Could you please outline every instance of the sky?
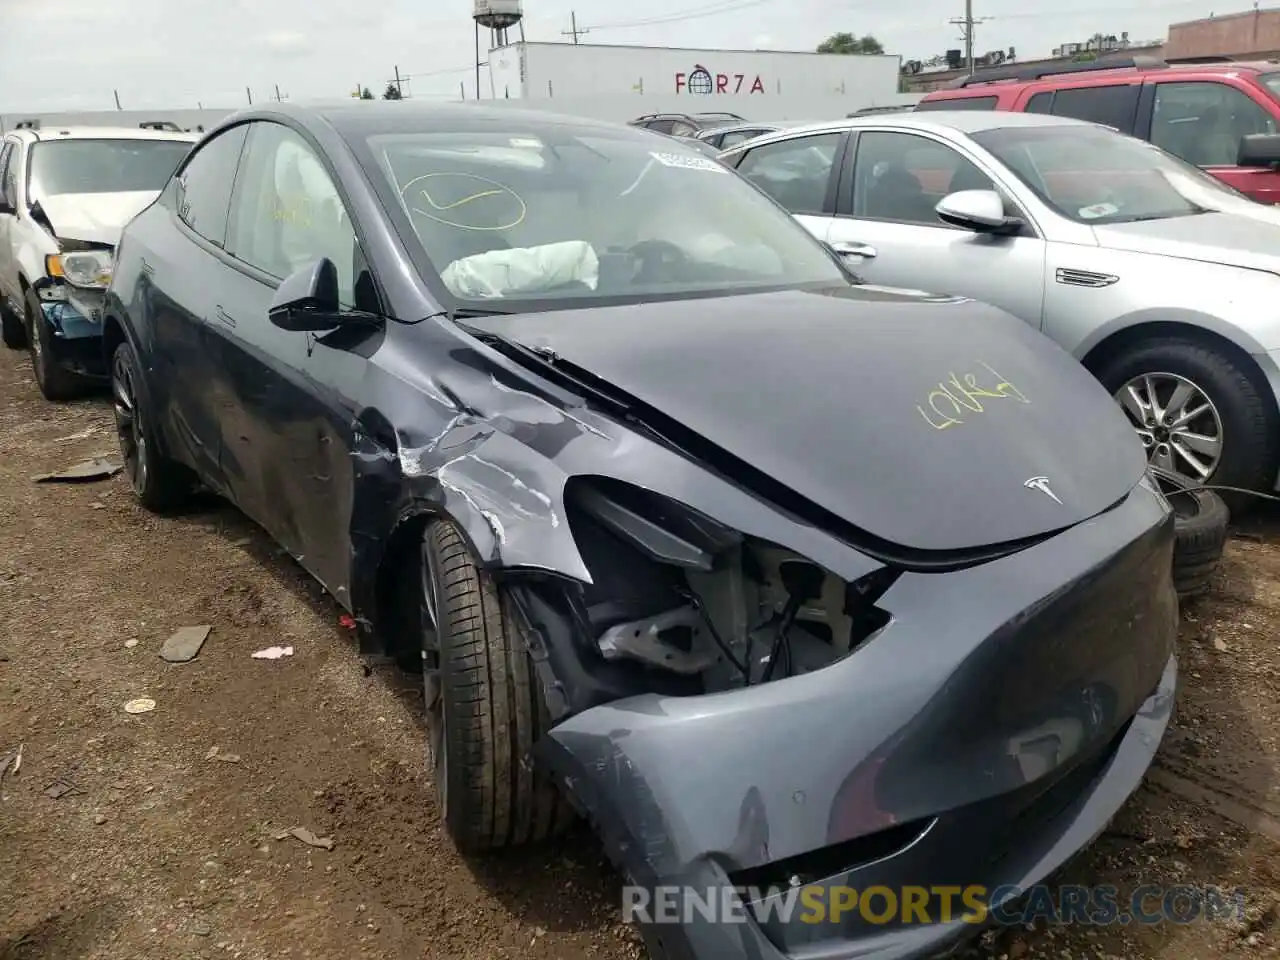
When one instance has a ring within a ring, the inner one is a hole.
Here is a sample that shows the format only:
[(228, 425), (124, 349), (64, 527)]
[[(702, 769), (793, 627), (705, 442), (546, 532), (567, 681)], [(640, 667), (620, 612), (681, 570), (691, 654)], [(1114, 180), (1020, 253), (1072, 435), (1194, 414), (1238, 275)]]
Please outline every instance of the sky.
[[(116, 90), (124, 109), (237, 107), (246, 104), (248, 86), (256, 102), (276, 94), (299, 102), (347, 96), (358, 83), (380, 95), (398, 66), (413, 97), (457, 97), (460, 82), (474, 83), (472, 0), (385, 0), (357, 3), (334, 0), (89, 0), (0, 0), (0, 113), (112, 109)], [(525, 31), (528, 41), (566, 42), (574, 7), (583, 42), (703, 48), (809, 50), (837, 30), (876, 36), (888, 52), (923, 60), (959, 44), (957, 27), (947, 21), (964, 15), (964, 0), (650, 0), (525, 0)], [(1127, 31), (1134, 40), (1163, 39), (1169, 23), (1250, 8), (1248, 0), (1217, 4), (1198, 0), (1079, 0), (1080, 8), (1066, 0), (974, 0), (975, 53), (1015, 46), (1019, 60), (1045, 56), (1056, 45)]]

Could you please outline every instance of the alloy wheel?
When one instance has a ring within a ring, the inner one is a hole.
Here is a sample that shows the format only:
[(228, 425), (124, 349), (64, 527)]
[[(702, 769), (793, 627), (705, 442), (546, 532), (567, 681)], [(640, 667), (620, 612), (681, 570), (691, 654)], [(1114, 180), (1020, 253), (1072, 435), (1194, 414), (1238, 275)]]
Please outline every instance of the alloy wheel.
[(145, 487), (147, 479), (147, 438), (138, 402), (132, 367), (125, 354), (121, 353), (115, 357), (112, 372), (112, 385), (113, 405), (117, 434), (126, 472), (136, 493), (140, 493)]
[(1212, 401), (1196, 384), (1184, 377), (1172, 373), (1154, 372), (1134, 377), (1115, 394), (1115, 398), (1125, 411), (1143, 443), (1151, 464), (1177, 473), (1198, 484), (1207, 483), (1221, 460), (1224, 437), (1222, 418)]
[(422, 614), (422, 650), (424, 693), (428, 739), (428, 759), (432, 770), (443, 817), (448, 805), (448, 785), (447, 746), (445, 736), (445, 719), (440, 662), (438, 595), (439, 572), (433, 551), (429, 546), (423, 551), (425, 562), (421, 564)]

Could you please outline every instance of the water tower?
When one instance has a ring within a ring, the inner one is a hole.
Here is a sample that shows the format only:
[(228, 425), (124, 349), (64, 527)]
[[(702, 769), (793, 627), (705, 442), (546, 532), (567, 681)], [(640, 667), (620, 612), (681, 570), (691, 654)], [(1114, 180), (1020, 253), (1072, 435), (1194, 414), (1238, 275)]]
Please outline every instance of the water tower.
[(482, 65), (480, 41), (481, 27), (488, 28), (490, 35), (489, 50), (508, 45), (508, 30), (513, 26), (519, 26), (520, 40), (524, 41), (522, 0), (475, 0), (473, 17), (476, 31), (476, 98), (480, 99), (480, 70)]

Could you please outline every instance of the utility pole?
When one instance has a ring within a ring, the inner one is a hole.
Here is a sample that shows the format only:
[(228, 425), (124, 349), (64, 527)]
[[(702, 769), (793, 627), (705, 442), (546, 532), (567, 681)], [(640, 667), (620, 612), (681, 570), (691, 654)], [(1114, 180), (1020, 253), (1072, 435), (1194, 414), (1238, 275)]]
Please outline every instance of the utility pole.
[(275, 91), (275, 95), (274, 99), (278, 102), (281, 102), (283, 98), (280, 92), (278, 84), (275, 84), (274, 87)]
[(394, 67), (395, 77), (395, 83), (398, 96), (403, 100), (402, 79), (399, 70), (398, 65)]
[(249, 105), (252, 105), (252, 97), (250, 88), (246, 86), (246, 93)]
[(574, 44), (580, 43), (579, 37), (590, 32), (588, 28), (578, 29), (576, 21), (576, 11), (571, 11), (571, 29), (568, 31), (562, 31), (560, 35), (571, 36)]
[(973, 0), (965, 0), (965, 13), (963, 18), (952, 19), (948, 23), (961, 27), (961, 38), (964, 44), (964, 56), (965, 68), (968, 75), (972, 75), (975, 69), (974, 62), (974, 30), (977, 25), (984, 22), (986, 18), (974, 18), (973, 13)]
[(113, 90), (113, 92), (117, 110), (121, 112), (122, 108), (118, 92), (118, 90)]

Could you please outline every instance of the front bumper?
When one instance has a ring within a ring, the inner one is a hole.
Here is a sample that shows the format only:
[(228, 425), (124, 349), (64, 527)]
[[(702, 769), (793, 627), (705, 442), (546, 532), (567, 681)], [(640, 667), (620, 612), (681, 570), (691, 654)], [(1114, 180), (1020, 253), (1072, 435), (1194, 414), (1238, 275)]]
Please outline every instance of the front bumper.
[(1011, 557), (949, 574), (906, 574), (880, 600), (894, 620), (856, 654), (817, 672), (743, 690), (689, 698), (638, 697), (593, 708), (560, 723), (541, 743), (542, 758), (595, 827), (630, 883), (667, 900), (675, 887), (703, 901), (726, 888), (751, 888), (746, 919), (735, 923), (684, 909), (677, 924), (642, 924), (653, 955), (671, 960), (921, 958), (949, 950), (980, 928), (957, 919), (868, 921), (858, 910), (833, 920), (769, 908), (798, 884), (829, 905), (835, 888), (981, 887), (1029, 886), (1040, 881), (1095, 838), (1141, 781), (1168, 724), (1176, 680), (1177, 603), (1171, 580), (1172, 518), (1157, 497), (1140, 487), (1112, 511)]
[(55, 285), (37, 286), (43, 320), (52, 335), (49, 339), (51, 361), (82, 376), (94, 379), (104, 379), (107, 372), (102, 350), (102, 311), (105, 294), (101, 292), (80, 290), (64, 284)]

